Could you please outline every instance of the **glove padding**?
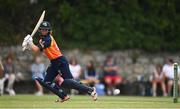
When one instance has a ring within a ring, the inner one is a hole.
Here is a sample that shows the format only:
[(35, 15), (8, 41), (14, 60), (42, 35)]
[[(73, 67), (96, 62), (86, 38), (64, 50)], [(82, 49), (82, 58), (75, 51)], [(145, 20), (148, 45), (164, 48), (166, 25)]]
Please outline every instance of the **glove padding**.
[(32, 37), (28, 34), (24, 39), (23, 44), (22, 42), (22, 46), (23, 50), (22, 48), (23, 51), (27, 49), (30, 50), (30, 46), (33, 42), (33, 41)]

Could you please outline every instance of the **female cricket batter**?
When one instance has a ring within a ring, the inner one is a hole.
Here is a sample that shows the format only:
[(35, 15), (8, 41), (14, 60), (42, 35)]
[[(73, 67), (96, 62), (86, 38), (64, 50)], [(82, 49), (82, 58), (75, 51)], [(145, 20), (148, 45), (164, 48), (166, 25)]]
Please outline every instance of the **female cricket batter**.
[[(35, 45), (31, 36), (29, 35), (28, 35), (24, 38), (23, 45), (26, 49), (30, 49), (35, 52), (39, 52), (40, 51), (44, 52), (47, 57), (49, 58), (50, 62), (51, 63), (47, 69), (47, 73), (43, 81), (41, 78), (36, 78), (40, 83), (43, 86), (51, 91), (58, 96), (59, 96), (59, 99), (56, 101), (59, 102), (63, 102), (71, 98), (66, 94), (66, 93), (61, 90), (61, 87), (69, 88), (70, 89), (74, 89), (87, 93), (91, 95), (94, 101), (97, 100), (97, 96), (96, 89), (91, 87), (86, 86), (74, 80), (71, 73), (69, 69), (69, 64), (67, 60), (63, 55), (57, 45), (55, 40), (54, 39), (51, 34), (51, 26), (49, 22), (45, 21), (43, 21), (40, 26), (38, 31), (40, 34), (40, 39), (38, 45)], [(59, 73), (64, 80), (61, 85), (55, 84), (52, 82)]]

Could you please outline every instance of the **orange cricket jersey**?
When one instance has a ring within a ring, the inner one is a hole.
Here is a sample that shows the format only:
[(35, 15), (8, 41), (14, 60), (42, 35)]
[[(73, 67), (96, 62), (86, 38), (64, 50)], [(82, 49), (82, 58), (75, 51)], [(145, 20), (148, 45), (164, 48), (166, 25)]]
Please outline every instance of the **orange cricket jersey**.
[(52, 36), (50, 34), (51, 39), (51, 43), (49, 47), (45, 48), (43, 51), (47, 57), (51, 60), (55, 59), (61, 56), (62, 56), (62, 54), (59, 48), (58, 47), (56, 42)]

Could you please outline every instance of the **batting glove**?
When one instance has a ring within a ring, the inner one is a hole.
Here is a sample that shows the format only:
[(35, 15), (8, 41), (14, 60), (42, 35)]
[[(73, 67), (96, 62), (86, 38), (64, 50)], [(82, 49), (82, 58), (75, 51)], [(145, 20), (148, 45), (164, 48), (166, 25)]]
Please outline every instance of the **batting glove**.
[(25, 49), (29, 49), (30, 51), (30, 46), (33, 42), (33, 41), (32, 37), (28, 34), (24, 39), (23, 44), (22, 42), (23, 52)]

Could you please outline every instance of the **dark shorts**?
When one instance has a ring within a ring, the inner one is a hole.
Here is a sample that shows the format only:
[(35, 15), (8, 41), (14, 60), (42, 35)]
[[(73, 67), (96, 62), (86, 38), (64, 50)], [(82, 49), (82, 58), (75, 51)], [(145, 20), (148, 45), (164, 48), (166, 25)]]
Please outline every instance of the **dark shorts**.
[(46, 73), (47, 73), (44, 80), (46, 82), (52, 82), (59, 73), (63, 79), (72, 79), (73, 77), (71, 73), (69, 68), (69, 64), (67, 60), (64, 56), (62, 56), (56, 59), (52, 60), (51, 59), (51, 63), (47, 69)]

